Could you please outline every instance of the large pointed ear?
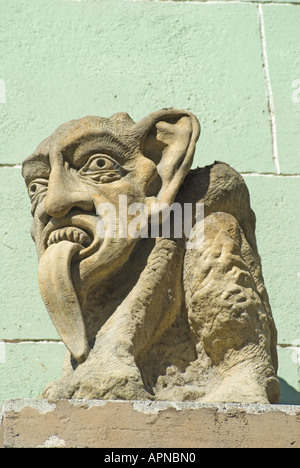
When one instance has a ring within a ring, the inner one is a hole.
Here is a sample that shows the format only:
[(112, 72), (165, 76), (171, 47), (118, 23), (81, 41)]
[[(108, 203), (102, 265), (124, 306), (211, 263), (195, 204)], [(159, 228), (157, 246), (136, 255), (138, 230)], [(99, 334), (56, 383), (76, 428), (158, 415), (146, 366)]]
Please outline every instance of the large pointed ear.
[(195, 150), (195, 146), (200, 134), (200, 125), (195, 115), (188, 111), (175, 109), (164, 109), (151, 114), (136, 124), (135, 129), (136, 135), (140, 136), (140, 150), (144, 156), (150, 159), (156, 164), (158, 177), (151, 185), (149, 195), (155, 195), (160, 202), (168, 203), (170, 205), (173, 203), (180, 186), (191, 167)]

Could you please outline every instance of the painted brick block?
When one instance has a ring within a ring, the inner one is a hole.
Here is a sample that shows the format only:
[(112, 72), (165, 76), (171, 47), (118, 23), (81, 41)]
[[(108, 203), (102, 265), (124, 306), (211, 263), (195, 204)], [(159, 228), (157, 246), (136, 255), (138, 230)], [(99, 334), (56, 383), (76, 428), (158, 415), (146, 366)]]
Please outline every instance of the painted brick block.
[(133, 2), (121, 0), (84, 1), (78, 2), (55, 0), (41, 2), (37, 0), (9, 0), (0, 18), (0, 32), (5, 53), (1, 65), (1, 73), (5, 76), (8, 99), (3, 108), (0, 163), (19, 163), (34, 150), (37, 144), (64, 121), (86, 115), (110, 115), (115, 112), (126, 111), (136, 120), (155, 110), (164, 107), (187, 108), (195, 112), (202, 124), (202, 136), (196, 158), (196, 164), (203, 165), (218, 159), (225, 160), (241, 171), (274, 171), (270, 128), (261, 55), (261, 42), (255, 5), (199, 4), (190, 8), (184, 3)]
[(252, 207), (255, 211), (257, 220), (256, 231), (258, 247), (262, 260), (264, 276), (279, 334), (278, 341), (282, 344), (290, 344), (294, 341), (300, 339), (300, 327), (298, 306), (299, 302), (299, 283), (300, 279), (298, 263), (296, 259), (300, 249), (299, 233), (300, 229), (300, 208), (298, 203), (300, 190), (300, 177), (252, 177), (248, 176), (245, 180), (250, 191)]
[(26, 343), (4, 343), (6, 352), (5, 362), (0, 362), (0, 401), (11, 398), (38, 398), (45, 387), (49, 382), (60, 378), (62, 365), (65, 354), (65, 348), (62, 343), (28, 342)]

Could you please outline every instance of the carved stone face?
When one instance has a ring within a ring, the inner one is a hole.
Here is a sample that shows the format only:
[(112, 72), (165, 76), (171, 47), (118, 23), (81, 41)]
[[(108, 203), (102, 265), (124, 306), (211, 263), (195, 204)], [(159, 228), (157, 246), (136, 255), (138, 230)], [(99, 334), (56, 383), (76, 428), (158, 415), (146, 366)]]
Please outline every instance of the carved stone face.
[(23, 173), (31, 200), (33, 217), (32, 236), (36, 244), (39, 261), (39, 278), (41, 293), (50, 315), (63, 340), (75, 358), (80, 362), (86, 359), (88, 347), (81, 311), (89, 289), (99, 283), (126, 262), (137, 240), (131, 237), (119, 237), (106, 236), (100, 239), (96, 232), (99, 219), (97, 209), (101, 204), (108, 203), (114, 205), (118, 216), (120, 196), (126, 195), (128, 204), (137, 203), (148, 204), (156, 200), (172, 203), (180, 185), (191, 165), (195, 143), (199, 135), (198, 123), (193, 115), (183, 111), (167, 110), (154, 113), (136, 124), (126, 113), (117, 114), (108, 119), (97, 117), (88, 117), (63, 124), (48, 138), (41, 143), (33, 155), (23, 162)]
[[(145, 181), (150, 181), (156, 173), (155, 163), (144, 157), (136, 148), (129, 147), (110, 131), (111, 121), (97, 118), (85, 118), (62, 126), (38, 147), (36, 151), (24, 164), (24, 174), (32, 204), (32, 213), (34, 217), (32, 234), (37, 246), (38, 255), (40, 259), (48, 248), (63, 241), (79, 244), (75, 262), (80, 264), (80, 279), (87, 291), (90, 282), (95, 281), (96, 274), (98, 282), (116, 267), (115, 262), (119, 262), (129, 254), (132, 239), (100, 239), (97, 235), (97, 225), (99, 218), (96, 212), (99, 205), (103, 203), (112, 203), (118, 208), (117, 202), (119, 195), (126, 194), (130, 200), (143, 202), (145, 197)], [(134, 124), (128, 116), (120, 115), (125, 121), (113, 122), (115, 129), (119, 125), (123, 131)], [(135, 152), (134, 165), (131, 158), (133, 150)]]

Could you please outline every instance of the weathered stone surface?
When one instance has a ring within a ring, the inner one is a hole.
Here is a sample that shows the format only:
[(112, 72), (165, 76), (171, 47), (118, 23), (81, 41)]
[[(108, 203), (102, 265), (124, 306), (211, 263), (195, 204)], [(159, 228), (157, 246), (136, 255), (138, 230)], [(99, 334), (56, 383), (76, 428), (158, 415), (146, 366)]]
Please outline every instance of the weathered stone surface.
[[(51, 318), (68, 350), (61, 380), (50, 384), (42, 396), (51, 399), (136, 399), (238, 403), (279, 403), (280, 392), (277, 373), (276, 331), (264, 282), (255, 236), (255, 216), (250, 206), (249, 193), (242, 177), (227, 164), (217, 162), (202, 169), (190, 170), (200, 129), (198, 119), (188, 110), (164, 109), (153, 113), (136, 123), (125, 113), (114, 114), (111, 118), (87, 117), (64, 124), (39, 145), (35, 153), (23, 163), (23, 173), (32, 203), (33, 224), (32, 235), (36, 243), (39, 260), (39, 283), (42, 296)], [(187, 220), (173, 216), (170, 234), (162, 232), (167, 210), (175, 204), (182, 211), (190, 205), (189, 228), (177, 232)], [(204, 206), (204, 240), (195, 246), (194, 238), (203, 226), (203, 220), (198, 217), (198, 207)]]
[(126, 448), (130, 455), (130, 448), (226, 448), (300, 448), (300, 406), (223, 404), (207, 405), (198, 403), (126, 401), (61, 400), (57, 402), (50, 402), (43, 400), (17, 400), (4, 402), (2, 408), (2, 414), (0, 447), (17, 448)]

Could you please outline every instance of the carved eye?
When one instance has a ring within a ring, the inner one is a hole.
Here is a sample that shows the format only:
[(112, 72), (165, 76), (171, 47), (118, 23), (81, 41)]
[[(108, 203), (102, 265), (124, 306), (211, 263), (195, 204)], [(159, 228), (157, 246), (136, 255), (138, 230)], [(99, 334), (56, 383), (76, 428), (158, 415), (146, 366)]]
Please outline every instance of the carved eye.
[(41, 193), (41, 191), (45, 191), (47, 188), (48, 184), (48, 180), (44, 179), (36, 179), (30, 183), (28, 187), (28, 191), (29, 195), (31, 198)]
[(106, 156), (100, 155), (94, 155), (94, 156), (90, 158), (86, 165), (83, 167), (82, 171), (85, 172), (92, 172), (105, 171), (116, 170), (118, 167), (116, 163), (112, 160)]
[(78, 173), (83, 176), (87, 176), (95, 182), (106, 183), (112, 182), (121, 179), (124, 170), (118, 163), (108, 156), (100, 154), (97, 154), (90, 157), (90, 158), (84, 166)]

